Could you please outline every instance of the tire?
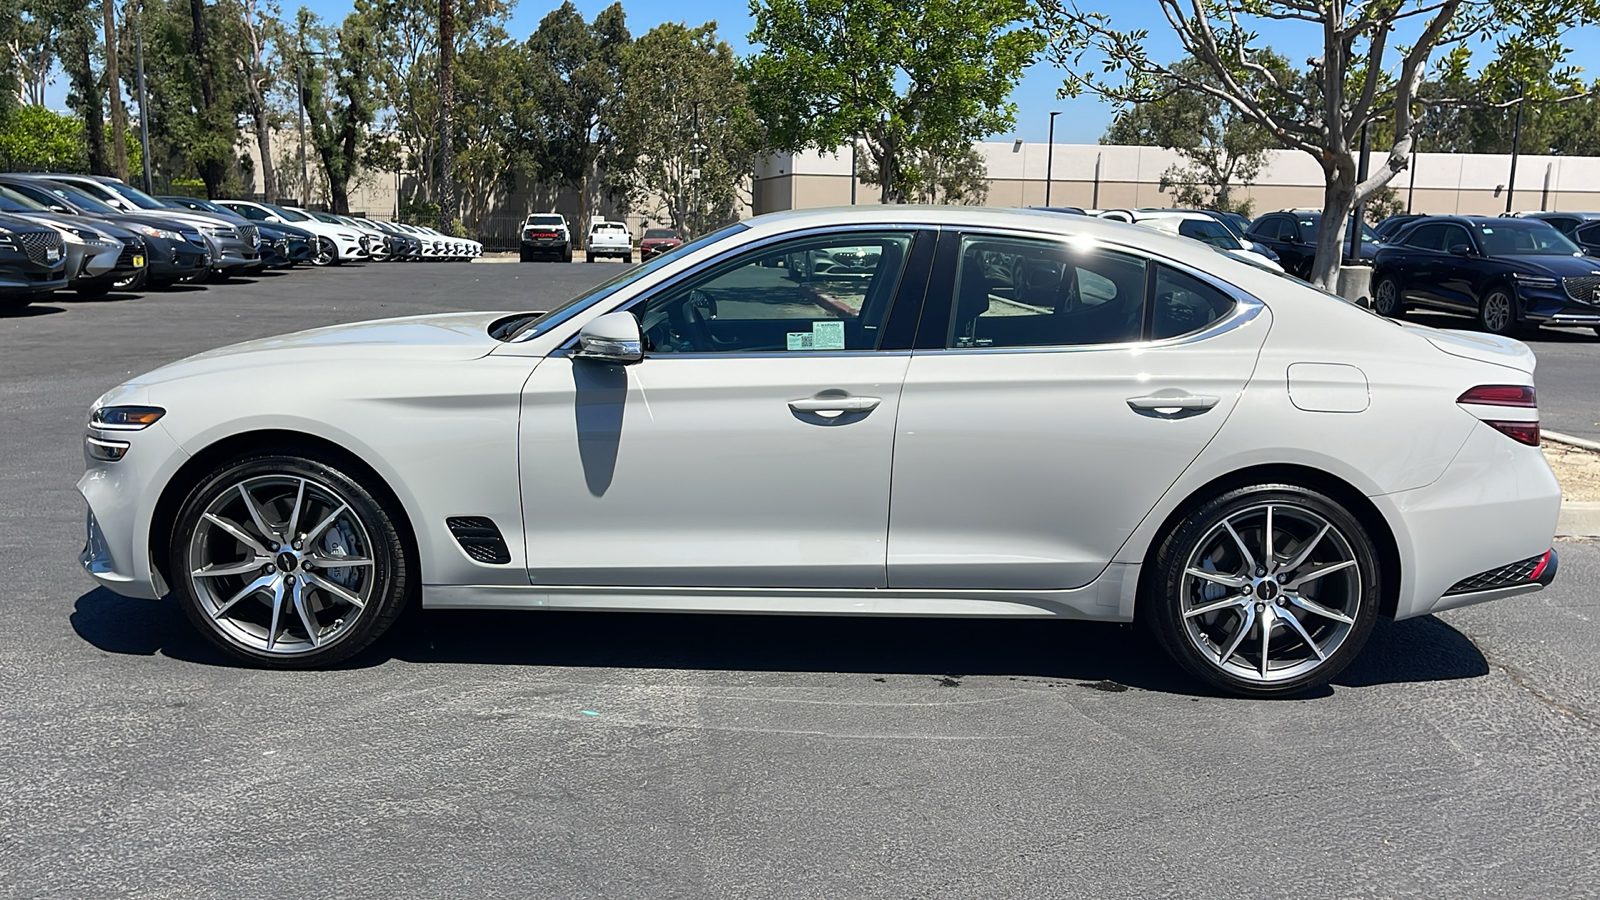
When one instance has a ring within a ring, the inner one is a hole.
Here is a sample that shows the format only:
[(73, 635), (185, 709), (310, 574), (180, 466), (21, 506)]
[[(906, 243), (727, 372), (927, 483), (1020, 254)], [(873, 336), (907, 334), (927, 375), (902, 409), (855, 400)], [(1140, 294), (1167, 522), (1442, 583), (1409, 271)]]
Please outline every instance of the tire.
[(623, 256), (623, 260), (625, 264), (633, 264), (633, 255), (631, 251)]
[(573, 254), (571, 248), (569, 247), (562, 253), (561, 261), (565, 263), (572, 263), (573, 259)]
[(1393, 277), (1386, 276), (1379, 279), (1374, 287), (1372, 305), (1373, 311), (1383, 316), (1391, 318), (1399, 318), (1403, 316), (1405, 309), (1398, 283)]
[[(291, 451), (248, 455), (221, 465), (193, 489), (180, 507), (169, 546), (168, 561), (176, 595), (192, 623), (214, 644), (238, 660), (267, 668), (304, 669), (328, 666), (353, 655), (381, 637), (407, 605), (418, 581), (397, 518), (379, 497), (387, 494), (366, 475), (353, 475), (332, 464)], [(210, 574), (177, 575), (210, 568)], [(346, 558), (356, 564), (329, 565)]]
[(1486, 332), (1500, 336), (1512, 336), (1518, 331), (1515, 294), (1503, 284), (1493, 284), (1487, 288), (1479, 302), (1478, 319), (1479, 328)]
[[(1363, 525), (1336, 501), (1319, 492), (1292, 484), (1259, 484), (1234, 489), (1201, 505), (1163, 536), (1141, 587), (1138, 618), (1168, 653), (1190, 674), (1214, 687), (1233, 694), (1262, 697), (1295, 695), (1324, 684), (1347, 666), (1365, 644), (1378, 614), (1382, 580), (1377, 552)], [(1270, 563), (1265, 537), (1270, 517), (1273, 544)], [(1267, 622), (1265, 654), (1262, 650), (1262, 625)]]
[(593, 253), (586, 253), (586, 263), (595, 263), (595, 257)]
[(321, 267), (329, 266), (338, 263), (337, 249), (330, 238), (319, 237), (314, 255), (311, 261), (314, 266)]
[(519, 254), (519, 263), (527, 263), (533, 260), (531, 256), (526, 250), (521, 250)]

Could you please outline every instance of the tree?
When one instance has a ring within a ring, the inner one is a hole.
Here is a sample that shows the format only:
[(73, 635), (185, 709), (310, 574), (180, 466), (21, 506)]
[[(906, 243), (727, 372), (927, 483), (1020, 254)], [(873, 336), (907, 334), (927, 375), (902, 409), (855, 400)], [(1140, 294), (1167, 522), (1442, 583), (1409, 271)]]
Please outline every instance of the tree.
[(440, 152), (439, 199), (440, 209), (437, 227), (442, 233), (451, 234), (456, 233), (458, 213), (453, 170), (454, 159), (453, 122), (454, 91), (453, 86), (453, 62), (455, 51), (454, 0), (439, 0), (439, 128)]
[[(240, 187), (240, 122), (249, 108), (246, 78), (238, 61), (249, 53), (242, 13), (237, 6), (238, 0), (142, 0), (139, 16), (129, 24), (140, 29), (145, 43), (149, 131), (152, 148), (152, 173), (169, 184), (181, 178), (198, 176), (209, 198), (235, 195)], [(196, 52), (197, 46), (205, 48), (204, 56)]]
[(256, 138), (262, 169), (263, 195), (267, 203), (277, 203), (279, 194), (270, 138), (274, 124), (267, 96), (273, 84), (272, 71), (267, 54), (268, 41), (281, 40), (282, 32), (278, 21), (276, 5), (268, 0), (264, 8), (255, 0), (243, 0), (241, 11), (246, 43), (237, 61), (246, 92), (247, 108)]
[(545, 16), (528, 40), (530, 86), (542, 110), (529, 148), (532, 167), (543, 177), (561, 186), (575, 188), (579, 195), (578, 233), (586, 234), (597, 194), (615, 194), (615, 184), (603, 184), (601, 170), (627, 169), (627, 160), (619, 160), (619, 147), (607, 109), (617, 99), (623, 53), (631, 41), (621, 3), (614, 3), (599, 12), (589, 24), (569, 0)]
[[(1234, 185), (1247, 186), (1255, 180), (1275, 143), (1269, 134), (1230, 105), (1207, 93), (1179, 88), (1158, 99), (1133, 105), (1118, 112), (1102, 142), (1109, 144), (1159, 146), (1182, 154), (1184, 162), (1170, 166), (1161, 176), (1161, 189), (1172, 191), (1174, 205), (1249, 214), (1251, 203), (1233, 199)], [(1173, 67), (1188, 77), (1204, 81), (1215, 81), (1197, 60), (1186, 60)], [(1262, 53), (1263, 63), (1280, 76), (1287, 78), (1287, 63), (1268, 50)]]
[[(1049, 57), (1066, 70), (1062, 92), (1070, 96), (1089, 91), (1120, 104), (1149, 102), (1178, 87), (1215, 97), (1270, 134), (1282, 146), (1303, 151), (1315, 159), (1324, 172), (1324, 220), (1338, 225), (1319, 230), (1312, 282), (1330, 288), (1337, 277), (1346, 220), (1357, 203), (1369, 200), (1407, 165), (1416, 139), (1418, 91), (1435, 50), (1486, 35), (1499, 35), (1498, 55), (1522, 46), (1557, 46), (1564, 30), (1581, 17), (1593, 18), (1595, 0), (1375, 0), (1359, 3), (1288, 0), (1157, 0), (1184, 50), (1207, 73), (1204, 79), (1149, 57), (1145, 32), (1115, 30), (1108, 14), (1082, 11), (1073, 0), (1040, 0), (1039, 26), (1051, 36)], [(1265, 19), (1313, 25), (1322, 37), (1322, 53), (1290, 78), (1274, 70), (1255, 49), (1261, 42), (1248, 23)], [(1370, 175), (1358, 182), (1357, 152), (1362, 127), (1387, 121), (1391, 136)], [(1086, 55), (1103, 59), (1102, 72), (1083, 65)], [(1390, 44), (1403, 47), (1390, 62)]]
[(84, 134), (84, 123), (74, 116), (59, 114), (42, 106), (28, 105), (15, 110), (5, 121), (4, 127), (0, 129), (0, 165), (9, 169), (66, 172), (81, 172), (87, 168), (87, 147)]
[(748, 39), (762, 48), (748, 63), (751, 99), (775, 149), (791, 151), (816, 148), (827, 153), (860, 138), (883, 203), (903, 202), (928, 181), (918, 166), (1012, 126), (1015, 107), (1006, 99), (1044, 42), (1038, 32), (1021, 26), (1030, 10), (1029, 0), (752, 0), (755, 26)]
[(109, 94), (109, 105), (112, 127), (112, 144), (114, 172), (119, 179), (127, 181), (129, 170), (126, 150), (127, 114), (121, 98), (115, 20), (115, 5), (113, 0), (101, 0), (103, 17), (105, 56), (105, 81)]
[(61, 64), (69, 79), (68, 106), (76, 112), (84, 123), (88, 167), (91, 174), (110, 174), (107, 159), (107, 148), (104, 128), (103, 83), (95, 71), (94, 58), (98, 45), (89, 4), (83, 0), (65, 0), (59, 4), (53, 4), (55, 13), (60, 16)]
[[(302, 7), (297, 14), (297, 28), (302, 38), (299, 62), (306, 74), (301, 90), (313, 144), (326, 180), (332, 208), (337, 213), (349, 213), (348, 185), (358, 171), (375, 113), (372, 86), (372, 55), (373, 9), (365, 0), (357, 0), (355, 10), (347, 16), (340, 28), (331, 32), (319, 26), (316, 16)], [(307, 49), (306, 37), (316, 50)]]
[(717, 37), (715, 21), (693, 28), (678, 23), (663, 23), (636, 40), (623, 55), (617, 103), (608, 110), (607, 130), (618, 135), (622, 159), (631, 163), (617, 172), (631, 207), (647, 218), (694, 235), (736, 217), (740, 188), (754, 168), (761, 141), (733, 50)]
[[(904, 201), (917, 203), (979, 205), (986, 201), (988, 192), (988, 177), (986, 159), (970, 143), (962, 142), (955, 145), (928, 150), (920, 149), (913, 151), (908, 165), (902, 168), (903, 173), (915, 173), (915, 180), (906, 179)], [(881, 184), (881, 176), (871, 156), (858, 156), (856, 177), (867, 183)]]

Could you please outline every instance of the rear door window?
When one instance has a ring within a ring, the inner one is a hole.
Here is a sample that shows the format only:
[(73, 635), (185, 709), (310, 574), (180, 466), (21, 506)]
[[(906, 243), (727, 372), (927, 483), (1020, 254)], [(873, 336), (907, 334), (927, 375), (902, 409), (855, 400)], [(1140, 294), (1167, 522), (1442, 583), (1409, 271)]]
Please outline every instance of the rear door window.
[(1020, 238), (967, 235), (960, 243), (953, 312), (945, 347), (953, 349), (1089, 345), (1138, 341), (1142, 333), (1147, 261), (1129, 254), (1100, 248), (1079, 248), (1058, 242)]

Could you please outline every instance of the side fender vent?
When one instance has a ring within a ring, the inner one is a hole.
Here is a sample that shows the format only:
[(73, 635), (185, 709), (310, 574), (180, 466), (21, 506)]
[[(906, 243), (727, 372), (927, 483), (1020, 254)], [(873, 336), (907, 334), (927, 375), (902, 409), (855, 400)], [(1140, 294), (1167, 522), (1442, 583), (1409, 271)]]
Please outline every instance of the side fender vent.
[(501, 532), (491, 519), (484, 517), (449, 517), (446, 521), (447, 526), (461, 548), (475, 561), (488, 564), (508, 564), (511, 560), (510, 554)]

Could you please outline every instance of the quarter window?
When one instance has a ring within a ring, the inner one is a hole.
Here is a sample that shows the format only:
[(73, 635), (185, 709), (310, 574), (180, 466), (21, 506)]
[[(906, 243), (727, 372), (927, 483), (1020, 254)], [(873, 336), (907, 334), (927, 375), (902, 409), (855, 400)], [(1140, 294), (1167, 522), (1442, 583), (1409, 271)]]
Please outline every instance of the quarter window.
[(969, 235), (961, 241), (953, 315), (946, 346), (953, 349), (1104, 344), (1139, 340), (1141, 334), (1146, 280), (1146, 263), (1137, 257), (1104, 249), (1078, 248), (1055, 242)]
[(1158, 265), (1152, 309), (1150, 338), (1156, 340), (1180, 336), (1200, 329), (1222, 318), (1233, 308), (1234, 301), (1225, 293), (1195, 277), (1164, 265)]
[(911, 232), (851, 232), (796, 240), (749, 253), (651, 297), (635, 308), (649, 352), (656, 354), (685, 353), (768, 352), (791, 353), (878, 349), (884, 323), (913, 239)]

